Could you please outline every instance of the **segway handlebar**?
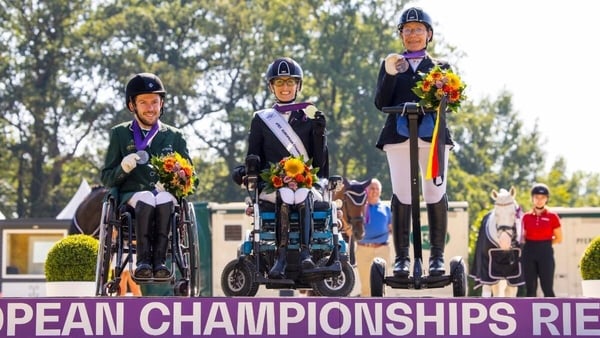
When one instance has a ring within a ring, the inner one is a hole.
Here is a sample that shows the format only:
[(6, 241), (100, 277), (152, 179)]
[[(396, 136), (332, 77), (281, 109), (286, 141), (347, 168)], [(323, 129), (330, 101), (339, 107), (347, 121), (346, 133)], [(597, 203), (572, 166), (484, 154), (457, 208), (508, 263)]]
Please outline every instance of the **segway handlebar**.
[(433, 109), (426, 109), (416, 103), (412, 102), (407, 102), (394, 106), (382, 107), (382, 112), (384, 113), (391, 114), (398, 113), (402, 115), (407, 114), (423, 114), (437, 111)]

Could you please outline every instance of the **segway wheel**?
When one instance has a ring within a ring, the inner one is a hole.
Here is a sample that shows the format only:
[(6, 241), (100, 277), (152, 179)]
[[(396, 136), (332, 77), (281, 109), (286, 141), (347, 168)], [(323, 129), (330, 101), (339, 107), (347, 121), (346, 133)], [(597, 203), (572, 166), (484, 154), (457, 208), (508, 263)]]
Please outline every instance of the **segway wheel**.
[(460, 256), (456, 256), (451, 259), (450, 263), (451, 279), (452, 277), (453, 297), (466, 297), (467, 284), (466, 271), (464, 260)]
[(370, 279), (371, 297), (383, 297), (385, 292), (384, 284), (385, 279), (386, 261), (380, 257), (376, 257), (373, 261), (370, 272)]

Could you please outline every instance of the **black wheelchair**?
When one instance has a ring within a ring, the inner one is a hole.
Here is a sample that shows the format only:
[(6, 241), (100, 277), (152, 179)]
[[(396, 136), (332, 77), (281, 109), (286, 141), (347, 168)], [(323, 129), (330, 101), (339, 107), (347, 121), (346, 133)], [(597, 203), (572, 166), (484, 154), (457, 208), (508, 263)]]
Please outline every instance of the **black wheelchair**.
[(329, 177), (327, 187), (328, 194), (324, 194), (324, 201), (314, 201), (312, 213), (313, 226), (310, 246), (311, 256), (317, 267), (308, 273), (302, 271), (299, 261), (300, 235), (299, 214), (297, 210), (292, 209), (289, 215), (290, 223), (287, 251), (287, 265), (285, 279), (268, 279), (268, 273), (275, 263), (276, 253), (276, 215), (275, 204), (258, 199), (258, 164), (253, 162), (260, 160), (251, 155), (246, 161), (246, 185), (253, 211), (253, 228), (238, 250), (237, 257), (225, 266), (221, 276), (221, 287), (226, 296), (255, 296), (261, 284), (268, 289), (288, 289), (311, 290), (314, 296), (348, 296), (354, 288), (355, 278), (353, 267), (349, 262), (347, 244), (338, 233), (337, 206), (332, 200), (332, 192), (341, 187), (342, 176)]
[(96, 272), (96, 296), (118, 296), (120, 292), (120, 285), (122, 273), (125, 269), (129, 269), (132, 279), (138, 284), (147, 284), (170, 283), (173, 287), (173, 296), (181, 296), (194, 297), (199, 296), (200, 290), (198, 235), (195, 212), (192, 204), (184, 198), (180, 198), (171, 215), (171, 224), (168, 242), (167, 255), (167, 262), (171, 267), (171, 274), (164, 278), (140, 278), (134, 276), (135, 263), (134, 256), (136, 252), (135, 217), (133, 208), (126, 205), (118, 207), (117, 192), (113, 189), (108, 193), (102, 206), (99, 240), (99, 247)]

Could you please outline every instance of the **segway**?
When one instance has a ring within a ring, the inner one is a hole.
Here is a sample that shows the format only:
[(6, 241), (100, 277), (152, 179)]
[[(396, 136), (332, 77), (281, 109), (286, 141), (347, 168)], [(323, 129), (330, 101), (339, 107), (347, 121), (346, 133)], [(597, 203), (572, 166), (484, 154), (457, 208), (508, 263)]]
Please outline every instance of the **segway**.
[[(409, 148), (410, 156), (411, 200), (412, 232), (414, 255), (414, 262), (412, 276), (401, 277), (391, 276), (385, 277), (386, 261), (381, 258), (377, 258), (372, 262), (370, 274), (371, 296), (376, 297), (384, 296), (384, 286), (388, 284), (391, 288), (412, 289), (441, 288), (453, 284), (453, 297), (465, 297), (467, 284), (463, 258), (459, 256), (453, 257), (450, 262), (449, 275), (433, 276), (423, 274), (420, 210), (420, 194), (418, 152), (418, 117), (426, 111), (416, 103), (405, 103), (397, 106), (385, 107), (381, 110), (385, 113), (406, 114), (408, 118), (409, 136), (410, 144)], [(441, 104), (445, 107), (445, 98)], [(443, 115), (446, 109), (441, 109)]]

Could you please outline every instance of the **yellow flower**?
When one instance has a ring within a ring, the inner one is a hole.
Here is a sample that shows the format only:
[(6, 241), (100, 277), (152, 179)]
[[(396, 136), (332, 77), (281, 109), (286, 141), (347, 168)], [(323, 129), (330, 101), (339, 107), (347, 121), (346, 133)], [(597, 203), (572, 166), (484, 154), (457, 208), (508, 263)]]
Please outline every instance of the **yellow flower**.
[(286, 176), (293, 177), (304, 172), (304, 162), (298, 159), (294, 158), (291, 158), (285, 162), (284, 168), (286, 175)]

